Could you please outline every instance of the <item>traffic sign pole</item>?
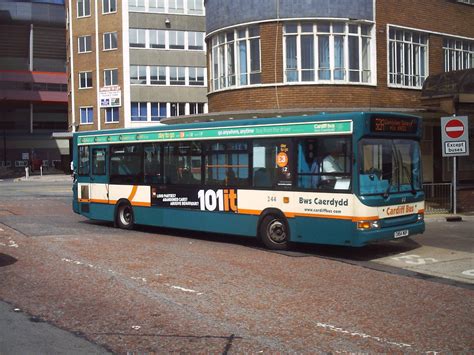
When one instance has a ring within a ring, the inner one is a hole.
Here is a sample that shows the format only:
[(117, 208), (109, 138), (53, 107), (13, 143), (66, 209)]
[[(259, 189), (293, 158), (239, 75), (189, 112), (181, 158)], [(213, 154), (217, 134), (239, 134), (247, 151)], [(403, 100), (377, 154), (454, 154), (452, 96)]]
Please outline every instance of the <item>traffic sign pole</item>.
[(457, 214), (457, 156), (469, 156), (469, 141), (468, 116), (458, 116), (454, 115), (450, 117), (441, 117), (441, 126), (442, 152), (443, 157), (453, 157), (453, 179), (452, 183), (453, 189), (452, 195), (453, 199), (453, 213)]
[(453, 158), (453, 214), (456, 215), (457, 213), (457, 158), (455, 155)]

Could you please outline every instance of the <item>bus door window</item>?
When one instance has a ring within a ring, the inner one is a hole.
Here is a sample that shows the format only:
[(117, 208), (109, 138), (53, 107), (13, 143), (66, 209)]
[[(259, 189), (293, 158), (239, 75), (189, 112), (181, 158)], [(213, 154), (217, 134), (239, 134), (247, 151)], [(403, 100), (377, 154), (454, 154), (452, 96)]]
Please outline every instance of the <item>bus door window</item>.
[(292, 184), (292, 165), (293, 167), (291, 151), (292, 145), (290, 139), (280, 139), (278, 140), (264, 140), (254, 141), (253, 148), (253, 185), (256, 187), (261, 187), (270, 188), (274, 187), (285, 188), (291, 188)]
[(321, 174), (318, 188), (325, 190), (349, 190), (351, 185), (351, 151), (350, 138), (346, 137), (322, 137), (318, 139), (318, 154), (320, 161), (320, 172)]
[(144, 180), (146, 184), (158, 184), (162, 183), (161, 166), (161, 148), (160, 144), (148, 144), (144, 146)]
[(243, 142), (226, 141), (220, 142), (210, 143), (207, 148), (205, 161), (206, 181), (206, 185), (231, 186), (241, 187), (248, 186), (249, 174), (249, 161), (248, 142)]
[(79, 152), (78, 171), (78, 175), (81, 176), (89, 176), (90, 168), (90, 167), (89, 146), (79, 146)]
[(298, 165), (297, 169), (298, 181), (298, 187), (308, 189), (316, 189), (318, 186), (320, 178), (320, 163), (318, 160), (316, 149), (317, 144), (316, 139), (306, 139), (298, 142)]
[(106, 149), (104, 148), (93, 148), (92, 151), (92, 175), (105, 175), (106, 173)]
[(190, 142), (168, 143), (164, 146), (164, 165), (165, 183), (170, 184), (201, 184), (201, 144), (198, 142)]

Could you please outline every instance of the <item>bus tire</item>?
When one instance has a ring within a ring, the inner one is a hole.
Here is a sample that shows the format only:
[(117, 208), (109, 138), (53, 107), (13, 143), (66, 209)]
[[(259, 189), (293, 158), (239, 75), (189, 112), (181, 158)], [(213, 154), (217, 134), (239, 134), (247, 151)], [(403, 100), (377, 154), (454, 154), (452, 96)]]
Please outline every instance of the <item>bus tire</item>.
[(289, 245), (290, 238), (289, 229), (286, 219), (283, 217), (271, 214), (265, 216), (262, 220), (260, 224), (259, 231), (259, 236), (264, 245), (269, 249), (274, 250), (287, 250)]
[(118, 205), (116, 215), (116, 223), (119, 228), (124, 229), (130, 230), (133, 229), (134, 225), (134, 216), (133, 209), (130, 203), (126, 202), (123, 202)]

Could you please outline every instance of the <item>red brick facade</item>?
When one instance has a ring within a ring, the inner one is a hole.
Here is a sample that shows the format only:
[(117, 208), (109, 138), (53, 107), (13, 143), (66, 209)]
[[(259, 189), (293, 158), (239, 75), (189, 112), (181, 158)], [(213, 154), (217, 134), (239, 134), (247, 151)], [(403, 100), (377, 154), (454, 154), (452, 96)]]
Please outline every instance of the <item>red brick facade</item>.
[[(305, 108), (325, 109), (379, 108), (396, 109), (421, 109), (420, 90), (393, 88), (387, 86), (387, 25), (401, 26), (425, 32), (429, 38), (429, 75), (444, 72), (443, 34), (474, 38), (474, 6), (466, 5), (446, 0), (426, 0), (422, 1), (400, 0), (376, 0), (376, 8), (375, 40), (376, 46), (376, 86), (360, 85), (333, 85), (321, 84), (299, 85), (283, 84), (283, 27), (282, 23), (270, 22), (260, 24), (262, 85), (225, 90), (209, 94), (209, 112), (215, 112), (270, 109)], [(212, 44), (208, 43), (209, 53)], [(279, 86), (267, 86), (275, 83)]]

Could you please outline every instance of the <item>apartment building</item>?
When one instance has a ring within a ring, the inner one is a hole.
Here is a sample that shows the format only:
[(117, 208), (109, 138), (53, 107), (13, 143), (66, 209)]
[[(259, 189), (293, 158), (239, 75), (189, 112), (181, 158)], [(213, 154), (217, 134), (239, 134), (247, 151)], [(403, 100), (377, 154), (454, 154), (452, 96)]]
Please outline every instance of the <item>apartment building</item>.
[(207, 113), (207, 79), (205, 37), (205, 13), (203, 0), (67, 0), (67, 12), (68, 63), (69, 77), (69, 120), (72, 131), (97, 130), (159, 124), (162, 118)]

